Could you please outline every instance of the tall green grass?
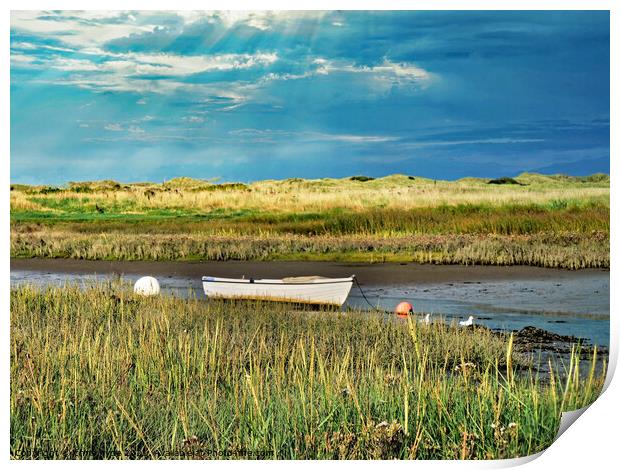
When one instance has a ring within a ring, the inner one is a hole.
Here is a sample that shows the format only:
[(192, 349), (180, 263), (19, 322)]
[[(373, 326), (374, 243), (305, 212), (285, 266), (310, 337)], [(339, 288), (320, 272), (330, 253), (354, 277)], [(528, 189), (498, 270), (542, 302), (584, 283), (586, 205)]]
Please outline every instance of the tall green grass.
[(609, 206), (604, 204), (571, 202), (564, 200), (556, 200), (544, 205), (513, 205), (467, 204), (405, 209), (401, 208), (371, 208), (360, 210), (349, 210), (342, 208), (305, 212), (266, 211), (243, 209), (216, 209), (205, 212), (170, 207), (126, 212), (120, 208), (130, 203), (108, 205), (86, 202), (88, 198), (78, 199), (49, 199), (41, 206), (55, 211), (13, 211), (11, 215), (13, 224), (37, 223), (47, 225), (56, 225), (76, 229), (88, 225), (99, 231), (165, 231), (177, 233), (184, 229), (193, 229), (210, 232), (225, 231), (242, 235), (262, 233), (317, 235), (335, 235), (358, 234), (388, 236), (412, 234), (472, 234), (517, 235), (556, 232), (588, 233), (594, 231), (609, 231)]
[(98, 285), (85, 290), (70, 286), (42, 290), (22, 286), (11, 291), (11, 454), (13, 458), (310, 458), (489, 459), (525, 456), (550, 446), (557, 430), (561, 411), (582, 407), (598, 397), (605, 372), (579, 372), (579, 354), (573, 354), (567, 367), (555, 365), (552, 375), (539, 376), (505, 341), (484, 330), (461, 329), (438, 323), (429, 326), (356, 311), (349, 312), (293, 310), (291, 306), (256, 303), (225, 303), (167, 297), (139, 299), (119, 285)]

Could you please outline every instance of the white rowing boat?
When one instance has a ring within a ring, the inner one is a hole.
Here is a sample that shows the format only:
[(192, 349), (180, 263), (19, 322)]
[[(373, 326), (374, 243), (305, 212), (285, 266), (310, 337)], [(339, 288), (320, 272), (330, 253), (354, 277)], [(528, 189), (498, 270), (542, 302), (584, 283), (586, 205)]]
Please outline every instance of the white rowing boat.
[(291, 277), (280, 279), (236, 279), (205, 276), (202, 280), (203, 288), (206, 296), (210, 298), (233, 299), (264, 300), (340, 306), (345, 302), (354, 281), (354, 276), (346, 278), (326, 278), (317, 276)]

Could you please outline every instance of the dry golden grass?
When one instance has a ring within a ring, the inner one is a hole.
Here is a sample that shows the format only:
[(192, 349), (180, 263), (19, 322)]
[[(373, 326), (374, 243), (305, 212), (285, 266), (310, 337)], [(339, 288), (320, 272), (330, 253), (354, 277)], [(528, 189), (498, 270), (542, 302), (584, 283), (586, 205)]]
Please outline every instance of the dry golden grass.
[[(609, 203), (609, 186), (569, 183), (559, 186), (551, 186), (547, 184), (534, 184), (527, 186), (501, 185), (491, 185), (479, 180), (471, 180), (452, 182), (421, 179), (410, 180), (403, 176), (396, 175), (378, 180), (363, 182), (340, 180), (267, 181), (250, 184), (247, 188), (220, 190), (204, 190), (205, 186), (194, 181), (194, 186), (187, 184), (136, 185), (122, 186), (118, 189), (97, 189), (92, 192), (77, 193), (69, 188), (47, 194), (37, 195), (37, 199), (81, 198), (90, 202), (127, 208), (126, 213), (163, 208), (208, 211), (216, 209), (245, 210), (256, 210), (272, 212), (290, 212), (325, 211), (336, 208), (355, 210), (374, 208), (406, 209), (449, 205), (544, 205), (556, 201)], [(22, 191), (11, 191), (11, 210), (21, 210), (32, 197)]]
[(45, 207), (38, 203), (32, 201), (32, 197), (29, 197), (26, 193), (18, 191), (11, 191), (10, 196), (10, 206), (12, 212), (26, 211), (39, 212), (53, 212), (53, 210)]

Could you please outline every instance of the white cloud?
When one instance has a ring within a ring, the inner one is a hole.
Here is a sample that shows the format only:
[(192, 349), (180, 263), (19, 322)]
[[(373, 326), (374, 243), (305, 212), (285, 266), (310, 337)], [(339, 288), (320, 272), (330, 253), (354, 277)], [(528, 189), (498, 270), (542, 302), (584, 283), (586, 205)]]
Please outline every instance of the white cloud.
[(116, 132), (122, 131), (123, 129), (121, 125), (117, 123), (109, 123), (111, 124), (106, 124), (104, 127), (105, 130)]
[[(181, 55), (161, 53), (157, 54), (131, 53), (112, 53), (100, 50), (91, 50), (90, 53), (98, 55), (92, 59), (74, 59), (56, 55), (43, 59), (38, 60), (37, 66), (44, 68), (52, 68), (70, 71), (95, 71), (125, 75), (149, 75), (154, 74), (171, 77), (188, 75), (198, 73), (217, 71), (227, 71), (237, 69), (246, 69), (269, 65), (278, 60), (277, 53), (235, 54), (203, 55)], [(12, 52), (11, 56), (22, 57), (29, 57)]]
[(130, 134), (143, 134), (145, 133), (144, 129), (141, 128), (137, 126), (131, 126), (127, 129)]
[(326, 75), (334, 72), (372, 75), (377, 81), (386, 81), (394, 85), (403, 85), (415, 83), (422, 87), (428, 86), (435, 77), (432, 73), (412, 63), (396, 63), (384, 58), (383, 64), (372, 66), (360, 66), (342, 61), (332, 61), (322, 58), (317, 58), (313, 63), (317, 65), (316, 73)]
[[(98, 12), (94, 11), (71, 12), (12, 11), (11, 16), (11, 28), (18, 30), (25, 31), (39, 35), (61, 39), (63, 43), (73, 46), (81, 47), (99, 45), (111, 40), (129, 36), (129, 35), (153, 31), (156, 24), (139, 24), (122, 20), (127, 17), (123, 12), (113, 11)], [(109, 21), (115, 19), (119, 22)]]
[(94, 63), (88, 60), (74, 59), (62, 57), (58, 57), (51, 61), (44, 61), (42, 67), (49, 67), (54, 68), (59, 70), (70, 71), (77, 71), (81, 72), (86, 71), (98, 71), (99, 67)]
[(76, 49), (46, 45), (47, 44), (37, 44), (26, 42), (13, 42), (11, 45), (11, 49), (26, 50), (48, 50), (62, 52), (76, 52)]
[(485, 139), (460, 140), (446, 141), (432, 141), (410, 142), (400, 144), (399, 147), (403, 148), (412, 149), (431, 147), (450, 146), (470, 145), (479, 144), (508, 144), (531, 143), (543, 142), (545, 139), (523, 138), (489, 138)]
[[(97, 49), (90, 49), (88, 54), (93, 56), (92, 60), (82, 58), (76, 59), (58, 55), (40, 58), (12, 51), (11, 60), (14, 67), (41, 69), (53, 69), (68, 72), (69, 76), (56, 79), (53, 83), (64, 85), (71, 85), (101, 91), (112, 91), (169, 93), (181, 88), (190, 91), (208, 90), (210, 85), (184, 83), (178, 80), (193, 74), (256, 68), (268, 66), (278, 60), (277, 54), (270, 52), (250, 54), (226, 54), (185, 56), (173, 54), (113, 53)], [(156, 80), (148, 79), (149, 74), (167, 78), (164, 80)], [(135, 103), (146, 104), (146, 99), (142, 98)], [(35, 78), (45, 84), (45, 77)]]
[(36, 45), (31, 43), (23, 42), (15, 42), (11, 44), (11, 49), (28, 50), (33, 50), (38, 49), (40, 48)]
[[(412, 63), (397, 63), (385, 58), (382, 63), (372, 66), (357, 65), (352, 61), (317, 57), (309, 62), (299, 62), (299, 71), (259, 74), (260, 78), (233, 82), (189, 83), (184, 78), (195, 74), (255, 69), (266, 69), (281, 59), (275, 51), (198, 55), (186, 55), (166, 53), (114, 52), (104, 49), (104, 43), (109, 40), (152, 30), (161, 20), (161, 16), (153, 12), (128, 13), (115, 11), (61, 12), (12, 12), (11, 27), (43, 37), (53, 37), (68, 47), (62, 47), (23, 41), (11, 44), (11, 63), (13, 67), (63, 71), (67, 74), (61, 77), (40, 74), (30, 79), (34, 82), (78, 87), (100, 92), (114, 91), (119, 92), (170, 94), (180, 91), (195, 94), (197, 98), (210, 95), (223, 96), (233, 91), (238, 97), (225, 106), (217, 105), (218, 111), (232, 111), (257, 98), (271, 82), (306, 79), (334, 74), (349, 74), (358, 77), (351, 85), (351, 92), (370, 97), (386, 93), (395, 87), (417, 89), (424, 89), (437, 78), (434, 74)], [(200, 20), (216, 21), (228, 26), (240, 23), (259, 29), (268, 29), (276, 22), (292, 18), (299, 19), (305, 16), (321, 18), (324, 12), (234, 12), (167, 12), (181, 18), (185, 26)], [(135, 101), (139, 106), (148, 103), (144, 97)], [(338, 21), (333, 21), (334, 26), (343, 25)], [(68, 58), (66, 52), (77, 54)]]
[(252, 27), (261, 30), (266, 30), (270, 28), (270, 24), (268, 20), (266, 18), (262, 17), (258, 17), (254, 16), (256, 17), (252, 17), (247, 20), (247, 24)]
[(353, 143), (377, 143), (398, 140), (398, 137), (386, 136), (364, 135), (337, 134), (309, 133), (305, 135), (312, 140), (331, 141), (335, 141)]
[(435, 80), (436, 75), (414, 64), (408, 63), (397, 63), (384, 59), (383, 63), (373, 66), (362, 66), (343, 60), (329, 60), (318, 56), (310, 62), (311, 66), (307, 71), (300, 73), (269, 73), (261, 78), (261, 82), (266, 82), (280, 80), (296, 80), (319, 76), (326, 76), (335, 73), (361, 75), (366, 75), (370, 80), (375, 92), (384, 92), (393, 86), (425, 88)]
[(187, 116), (183, 118), (183, 120), (192, 123), (200, 123), (204, 122), (204, 118), (203, 118), (199, 116)]
[(240, 23), (262, 30), (271, 29), (274, 23), (293, 19), (314, 18), (319, 19), (328, 13), (319, 11), (241, 11), (237, 10), (225, 11), (169, 11), (163, 12), (151, 11), (131, 12), (111, 11), (11, 11), (11, 28), (59, 40), (68, 45), (82, 48), (100, 46), (109, 41), (134, 35), (154, 31), (156, 27), (160, 27), (161, 14), (178, 17), (182, 20), (185, 27), (199, 21), (206, 20), (214, 22), (221, 21), (227, 28)]
[(262, 142), (272, 142), (278, 139), (287, 139), (294, 138), (301, 141), (323, 141), (330, 142), (361, 143), (378, 143), (399, 140), (399, 137), (378, 135), (334, 134), (310, 131), (289, 131), (266, 129), (258, 129), (246, 128), (229, 131), (229, 134), (246, 139)]
[[(329, 13), (324, 11), (295, 11), (277, 10), (269, 11), (265, 10), (261, 11), (251, 11), (232, 10), (228, 11), (203, 12), (207, 17), (218, 18), (228, 27), (239, 24), (244, 24), (262, 30), (271, 29), (275, 23), (280, 23), (291, 20), (314, 19), (319, 20)], [(194, 15), (198, 12), (190, 12), (189, 18), (191, 22), (201, 18)]]
[(11, 58), (11, 65), (18, 66), (22, 66), (30, 64), (34, 62), (35, 58), (23, 54), (19, 54), (11, 53), (10, 60)]

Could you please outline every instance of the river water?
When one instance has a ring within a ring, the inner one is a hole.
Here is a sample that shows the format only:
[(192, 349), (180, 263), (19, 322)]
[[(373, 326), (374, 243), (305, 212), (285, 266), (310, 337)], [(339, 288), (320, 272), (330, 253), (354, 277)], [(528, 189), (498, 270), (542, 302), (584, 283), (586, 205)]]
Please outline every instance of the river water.
[[(494, 329), (517, 330), (527, 326), (533, 326), (564, 335), (574, 335), (601, 346), (609, 346), (609, 320), (610, 316), (609, 295), (610, 287), (608, 271), (596, 270), (575, 273), (557, 270), (523, 271), (524, 267), (500, 271), (501, 275), (495, 276), (495, 271), (481, 267), (422, 267), (417, 265), (376, 268), (384, 271), (370, 273), (373, 268), (360, 265), (318, 265), (301, 263), (306, 272), (318, 272), (321, 268), (329, 274), (338, 274), (340, 269), (358, 273), (364, 294), (373, 306), (390, 311), (402, 300), (411, 302), (418, 313), (430, 313), (435, 318), (440, 317), (450, 322), (473, 315), (476, 323)], [(117, 277), (133, 282), (143, 275), (156, 275), (164, 293), (184, 297), (192, 294), (204, 299), (198, 273), (220, 275), (195, 266), (191, 269), (175, 265), (163, 270), (162, 263), (148, 265), (148, 269), (137, 263), (114, 264), (114, 268), (95, 262), (67, 265), (32, 263), (25, 261), (11, 264), (11, 286), (26, 284), (44, 287), (49, 285), (60, 286), (67, 283), (77, 283), (85, 286), (93, 282), (107, 280)], [(370, 308), (358, 288), (354, 286), (344, 307)], [(397, 275), (389, 276), (390, 271), (423, 270), (424, 282), (412, 275), (410, 282), (406, 276)], [(264, 270), (265, 264), (236, 264), (247, 269), (257, 266)], [(285, 267), (289, 273), (293, 265), (278, 264), (271, 272)]]

